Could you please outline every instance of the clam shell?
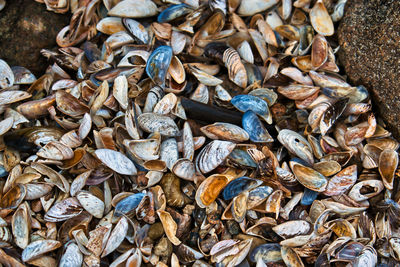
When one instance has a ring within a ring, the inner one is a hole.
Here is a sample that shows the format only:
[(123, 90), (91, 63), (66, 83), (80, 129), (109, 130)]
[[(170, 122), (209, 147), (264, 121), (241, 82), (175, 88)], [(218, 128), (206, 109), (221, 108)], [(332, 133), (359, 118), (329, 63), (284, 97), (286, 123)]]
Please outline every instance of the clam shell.
[(326, 189), (328, 181), (327, 180), (325, 176), (311, 168), (305, 166), (300, 164), (293, 161), (291, 161), (290, 164), (293, 172), (297, 179), (302, 185), (311, 190), (318, 192), (322, 192)]
[(284, 129), (279, 132), (278, 137), (277, 137), (280, 143), (286, 147), (289, 151), (290, 152), (296, 155), (310, 164), (313, 164), (314, 161), (313, 156), (312, 149), (310, 145), (304, 137), (303, 137), (299, 134), (291, 130), (285, 129)]
[(159, 46), (151, 53), (147, 61), (146, 68), (146, 72), (148, 76), (152, 79), (154, 83), (162, 87), (164, 86), (165, 80), (166, 75), (172, 59), (173, 52), (171, 46)]
[(334, 26), (331, 18), (322, 0), (318, 0), (315, 4), (311, 10), (309, 14), (311, 23), (314, 29), (320, 34), (326, 36), (330, 36), (334, 34)]
[(150, 17), (155, 15), (158, 13), (157, 8), (157, 6), (150, 0), (124, 0), (115, 5), (108, 13), (109, 16), (125, 17), (132, 18), (141, 18)]
[(116, 172), (121, 174), (128, 175), (135, 175), (137, 172), (136, 168), (132, 161), (127, 158), (126, 156), (121, 153), (120, 152), (109, 149), (99, 149), (94, 152), (97, 158), (105, 165)]
[(141, 128), (145, 131), (149, 133), (159, 132), (161, 135), (170, 137), (179, 135), (179, 130), (176, 124), (171, 118), (166, 116), (153, 113), (142, 113), (138, 118), (138, 123), (140, 127)]
[(21, 254), (22, 261), (27, 262), (38, 258), (45, 254), (58, 248), (61, 246), (61, 242), (54, 240), (45, 239), (41, 240), (38, 240), (31, 243), (22, 251), (22, 256)]
[(379, 157), (379, 172), (382, 178), (383, 183), (386, 188), (390, 190), (394, 189), (393, 188), (393, 183), (394, 175), (398, 165), (399, 160), (398, 157), (398, 153), (395, 151), (390, 149), (387, 149), (383, 150)]
[(267, 130), (257, 116), (253, 111), (249, 110), (250, 111), (246, 111), (242, 118), (242, 125), (243, 129), (247, 132), (251, 141), (254, 142), (262, 143), (267, 142), (273, 142), (274, 140), (270, 135)]
[(329, 180), (326, 188), (324, 192), (325, 195), (330, 196), (334, 196), (343, 194), (345, 192), (354, 185), (357, 179), (357, 165), (351, 165), (341, 171)]
[(196, 159), (196, 165), (201, 172), (205, 174), (213, 170), (219, 166), (228, 156), (232, 152), (235, 147), (234, 143), (226, 141), (214, 140), (204, 147), (200, 152)]

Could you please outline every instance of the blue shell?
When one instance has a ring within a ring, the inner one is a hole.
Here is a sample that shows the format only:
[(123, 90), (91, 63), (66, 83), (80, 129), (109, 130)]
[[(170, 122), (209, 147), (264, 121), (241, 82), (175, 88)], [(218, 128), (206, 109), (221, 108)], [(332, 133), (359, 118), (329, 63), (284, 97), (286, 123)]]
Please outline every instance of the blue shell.
[(236, 107), (239, 111), (245, 112), (250, 110), (263, 117), (268, 123), (272, 123), (272, 119), (267, 102), (260, 98), (252, 95), (238, 95), (234, 97), (233, 97), (231, 101), (232, 105)]
[(246, 111), (242, 118), (242, 126), (245, 131), (249, 134), (249, 137), (252, 142), (261, 142), (259, 143), (268, 142), (272, 142), (274, 141), (260, 120), (254, 112), (249, 110), (250, 111)]
[(192, 10), (191, 9), (188, 5), (184, 4), (175, 4), (177, 5), (172, 5), (167, 8), (160, 13), (157, 19), (158, 22), (161, 23), (167, 22), (171, 21), (188, 13)]
[(247, 152), (241, 149), (235, 149), (229, 154), (229, 158), (234, 162), (243, 166), (255, 168), (257, 168), (257, 165), (251, 157)]
[(258, 186), (262, 183), (262, 181), (247, 177), (243, 176), (233, 180), (229, 183), (227, 185), (224, 189), (222, 195), (225, 200), (229, 200), (233, 198), (243, 192), (246, 191), (250, 190)]
[(268, 186), (259, 186), (259, 187), (252, 189), (249, 193), (248, 199), (250, 199), (254, 197), (256, 197), (260, 199), (265, 199), (273, 192), (273, 188), (272, 188)]
[(130, 213), (138, 206), (145, 195), (144, 193), (138, 193), (129, 196), (121, 200), (117, 203), (113, 217), (117, 218), (123, 215), (126, 215)]
[(8, 173), (4, 167), (5, 166), (0, 166), (0, 178), (2, 178), (8, 176), (9, 173)]
[(268, 243), (260, 245), (253, 249), (249, 256), (250, 261), (253, 262), (257, 262), (258, 258), (261, 257), (261, 258), (264, 262), (265, 263), (271, 263), (280, 261), (283, 259), (280, 257), (281, 253), (281, 246), (277, 243)]
[(307, 206), (312, 204), (315, 199), (316, 201), (317, 195), (318, 197), (318, 192), (311, 190), (307, 188), (305, 188), (304, 193), (301, 200), (301, 205)]
[(151, 78), (156, 85), (163, 87), (165, 82), (165, 77), (167, 72), (173, 55), (173, 49), (169, 46), (160, 46), (154, 50), (149, 57), (146, 66), (146, 71), (147, 75)]

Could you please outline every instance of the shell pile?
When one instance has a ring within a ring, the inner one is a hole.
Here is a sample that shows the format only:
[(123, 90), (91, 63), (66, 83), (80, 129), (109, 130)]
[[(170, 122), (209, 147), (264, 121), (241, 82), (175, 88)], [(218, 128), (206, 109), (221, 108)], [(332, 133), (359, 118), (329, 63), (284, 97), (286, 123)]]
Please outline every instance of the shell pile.
[(48, 10), (61, 13), (72, 12), (71, 22), (60, 31), (56, 39), (59, 49), (40, 51), (49, 61), (47, 72), (38, 78), (23, 66), (10, 66), (0, 59), (0, 266), (281, 266), (397, 266), (400, 259), (400, 189), (397, 151), (399, 144), (372, 111), (371, 99), (365, 87), (348, 84), (337, 63), (335, 27), (343, 15), (346, 0), (84, 0), (44, 0)]

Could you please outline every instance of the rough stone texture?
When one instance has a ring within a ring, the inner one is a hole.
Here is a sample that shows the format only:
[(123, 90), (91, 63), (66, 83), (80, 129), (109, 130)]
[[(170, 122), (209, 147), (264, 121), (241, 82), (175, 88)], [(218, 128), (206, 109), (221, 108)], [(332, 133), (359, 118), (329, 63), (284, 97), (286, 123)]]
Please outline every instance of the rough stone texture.
[(348, 0), (345, 15), (340, 24), (339, 31), (339, 41), (341, 48), (339, 55), (339, 59), (345, 68), (345, 71), (351, 81), (356, 84), (362, 84), (370, 90), (372, 99), (379, 113), (395, 136), (400, 138), (400, 18), (400, 0)]
[(48, 64), (43, 56), (41, 56), (40, 51), (43, 48), (53, 48), (56, 44), (55, 39), (58, 32), (65, 26), (69, 24), (70, 17), (70, 13), (66, 14), (56, 14), (52, 12), (46, 11), (46, 5), (38, 3), (33, 0), (8, 0), (5, 7), (0, 13), (0, 58), (5, 60), (10, 66), (17, 65), (24, 66), (31, 70), (34, 74), (39, 75), (43, 74)]

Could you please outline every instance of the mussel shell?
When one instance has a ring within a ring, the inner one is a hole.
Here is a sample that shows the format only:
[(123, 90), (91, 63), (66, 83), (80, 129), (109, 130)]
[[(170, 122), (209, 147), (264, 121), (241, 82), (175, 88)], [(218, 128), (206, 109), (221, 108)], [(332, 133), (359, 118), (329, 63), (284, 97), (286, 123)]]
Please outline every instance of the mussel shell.
[(183, 16), (191, 11), (191, 8), (186, 4), (178, 4), (174, 5), (170, 5), (169, 7), (165, 9), (158, 15), (157, 20), (160, 23), (170, 22), (171, 21), (182, 16)]
[(297, 133), (291, 130), (287, 129), (284, 129), (279, 132), (278, 137), (277, 137), (280, 143), (286, 147), (289, 151), (305, 161), (310, 164), (313, 164), (314, 160), (313, 158), (313, 154), (311, 146), (304, 137)]
[(263, 125), (259, 118), (257, 116), (253, 111), (249, 110), (250, 111), (246, 111), (242, 118), (242, 124), (243, 128), (249, 135), (250, 140), (253, 142), (263, 143), (266, 142), (273, 142), (274, 140)]
[(12, 66), (11, 69), (14, 75), (15, 81), (14, 79), (14, 84), (32, 84), (36, 79), (35, 75), (31, 73), (31, 71), (21, 66)]
[(62, 200), (62, 201), (59, 202), (52, 206), (44, 216), (44, 220), (48, 222), (58, 222), (66, 220), (74, 217), (80, 214), (83, 210), (83, 209), (77, 199), (73, 197)]
[(218, 140), (214, 140), (204, 147), (200, 152), (196, 159), (196, 165), (199, 170), (204, 174), (209, 172), (213, 170), (219, 166), (228, 156), (232, 152), (235, 147), (235, 144), (231, 142)]
[(173, 54), (172, 48), (169, 46), (160, 46), (154, 50), (150, 55), (147, 61), (146, 68), (146, 72), (148, 76), (152, 79), (154, 83), (162, 87), (164, 86), (165, 82), (165, 77), (167, 73)]
[(251, 16), (255, 14), (263, 11), (266, 10), (279, 2), (278, 0), (248, 0), (246, 1), (242, 1), (237, 11), (239, 15), (244, 16)]
[(328, 182), (325, 176), (311, 168), (305, 166), (296, 162), (292, 161), (290, 163), (293, 172), (297, 179), (302, 185), (311, 190), (319, 192), (323, 192), (326, 188)]
[(264, 262), (265, 263), (273, 263), (277, 262), (282, 261), (281, 251), (281, 247), (279, 244), (275, 243), (268, 243), (266, 244), (260, 245), (253, 249), (250, 254), (249, 258), (251, 262), (256, 262), (260, 257)]
[(259, 186), (249, 191), (248, 201), (247, 203), (248, 209), (252, 209), (250, 208), (255, 207), (262, 203), (273, 191), (273, 188), (272, 188), (268, 186)]
[(24, 199), (26, 194), (26, 188), (24, 185), (18, 184), (12, 188), (6, 193), (1, 197), (0, 203), (0, 207), (3, 209), (16, 209), (19, 205)]
[(250, 110), (262, 117), (267, 123), (271, 124), (272, 122), (272, 116), (269, 110), (269, 108), (267, 102), (260, 98), (256, 96), (250, 95), (238, 95), (234, 97), (233, 97), (231, 101), (232, 105), (236, 107), (239, 111), (245, 112)]
[(395, 151), (390, 149), (386, 149), (384, 150), (383, 150), (379, 157), (379, 172), (381, 175), (384, 184), (386, 188), (390, 190), (393, 189), (393, 182), (394, 174), (397, 168), (399, 160), (398, 157), (398, 153)]
[(247, 132), (241, 128), (233, 124), (220, 122), (218, 122), (213, 124), (205, 126), (200, 129), (208, 138), (212, 139), (216, 139), (225, 140), (233, 142), (238, 142), (238, 143), (246, 141), (250, 138)]
[(196, 203), (202, 208), (204, 208), (212, 204), (216, 199), (221, 191), (226, 185), (228, 181), (227, 177), (223, 175), (212, 175), (203, 181), (198, 188), (196, 192)]
[(133, 19), (129, 18), (123, 18), (122, 21), (123, 25), (134, 38), (139, 41), (139, 43), (147, 44), (149, 41), (149, 35), (146, 29), (140, 23)]
[(156, 15), (158, 12), (156, 4), (153, 1), (149, 0), (126, 0), (124, 1), (119, 2), (108, 12), (108, 16), (126, 17), (131, 18), (139, 18), (150, 17)]
[(144, 113), (139, 116), (137, 120), (140, 127), (145, 131), (149, 133), (159, 132), (161, 135), (171, 137), (180, 135), (179, 134), (179, 130), (175, 122), (170, 117), (153, 113)]
[(304, 191), (301, 201), (301, 204), (306, 206), (310, 205), (314, 203), (314, 200), (316, 200), (318, 196), (319, 192), (311, 190), (307, 188), (305, 188)]
[(241, 166), (255, 168), (257, 168), (257, 164), (247, 152), (241, 149), (237, 148), (235, 148), (230, 154), (228, 158), (233, 164), (237, 164)]
[(225, 200), (229, 200), (233, 198), (241, 193), (245, 191), (248, 191), (262, 184), (262, 181), (260, 180), (255, 179), (243, 176), (229, 182), (224, 189), (222, 195)]
[(314, 29), (319, 33), (326, 36), (330, 36), (334, 34), (334, 26), (331, 18), (327, 10), (324, 5), (323, 1), (321, 0), (320, 0), (316, 2), (314, 6), (311, 10), (309, 14), (311, 23)]
[(325, 195), (330, 196), (340, 195), (342, 194), (354, 185), (357, 179), (357, 165), (351, 165), (338, 173), (333, 177), (329, 179), (327, 186), (324, 192)]
[(306, 221), (302, 220), (291, 220), (277, 225), (273, 227), (272, 228), (273, 231), (280, 236), (285, 239), (290, 238), (295, 236), (308, 234), (311, 229), (312, 229), (310, 224)]
[(119, 201), (115, 207), (115, 210), (113, 216), (113, 221), (117, 221), (121, 216), (125, 215), (129, 217), (130, 215), (134, 215), (135, 210), (142, 200), (145, 195), (144, 193), (137, 193), (126, 197)]
[(4, 89), (12, 86), (13, 85), (15, 80), (14, 75), (12, 70), (9, 66), (4, 60), (0, 59), (0, 79), (1, 77), (0, 84), (0, 88)]

